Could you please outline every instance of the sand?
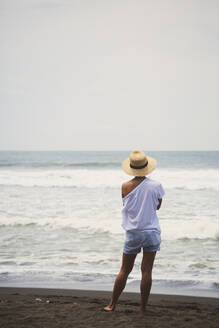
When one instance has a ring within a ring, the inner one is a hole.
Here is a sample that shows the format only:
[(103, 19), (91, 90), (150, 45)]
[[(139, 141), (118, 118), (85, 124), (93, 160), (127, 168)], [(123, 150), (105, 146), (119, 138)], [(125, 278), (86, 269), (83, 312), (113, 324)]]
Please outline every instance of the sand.
[(77, 328), (84, 327), (88, 328), (93, 327), (99, 327), (103, 328), (114, 327), (126, 328), (137, 327), (163, 327), (174, 327), (178, 328), (183, 327), (190, 328), (195, 327), (202, 328), (219, 327), (219, 298), (192, 297), (186, 296), (161, 295), (155, 294), (150, 296), (146, 314), (143, 317), (139, 312), (139, 305), (140, 295), (137, 293), (123, 293), (119, 301), (116, 311), (111, 313), (104, 312), (103, 308), (108, 302), (111, 294), (110, 292), (96, 291), (74, 290), (26, 288), (0, 288), (0, 327), (5, 328), (38, 327), (42, 328), (71, 327)]

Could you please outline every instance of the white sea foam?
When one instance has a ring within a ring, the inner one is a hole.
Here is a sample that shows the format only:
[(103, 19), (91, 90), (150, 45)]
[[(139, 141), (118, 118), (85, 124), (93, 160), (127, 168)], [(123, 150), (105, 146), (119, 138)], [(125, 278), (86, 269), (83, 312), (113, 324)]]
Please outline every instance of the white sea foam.
[(219, 236), (218, 222), (218, 218), (213, 219), (212, 217), (211, 219), (203, 217), (200, 219), (192, 219), (184, 220), (180, 219), (172, 220), (163, 220), (165, 221), (160, 220), (162, 231), (162, 235), (164, 240), (191, 239), (209, 239), (207, 238), (218, 240)]
[(100, 216), (93, 218), (92, 217), (83, 219), (79, 217), (58, 217), (54, 218), (48, 217), (43, 218), (37, 217), (26, 217), (17, 215), (10, 218), (5, 218), (7, 217), (0, 216), (0, 227), (12, 226), (27, 226), (25, 227), (31, 226), (46, 227), (54, 229), (65, 228), (69, 228), (76, 229), (83, 234), (83, 231), (87, 235), (93, 235), (101, 233), (122, 234), (123, 232), (121, 225), (119, 220), (113, 220), (108, 217), (107, 219)]
[[(84, 218), (74, 216), (70, 217), (54, 217), (56, 218), (46, 217), (42, 218), (38, 217), (31, 217), (15, 216), (8, 218), (0, 216), (0, 226), (22, 226), (31, 227), (32, 225), (40, 227), (47, 227), (54, 230), (61, 228), (67, 228), (76, 229), (81, 235), (86, 234), (87, 236), (92, 235), (98, 237), (103, 233), (107, 233), (113, 235), (123, 235), (124, 231), (121, 227), (121, 219), (118, 212), (118, 218), (114, 217), (114, 218), (99, 216)], [(160, 220), (161, 230), (162, 228), (162, 239), (165, 241), (181, 240), (198, 239), (202, 240), (207, 239), (212, 239), (219, 242), (218, 218), (208, 218), (202, 217), (198, 219), (191, 219), (185, 220), (181, 219), (171, 220)]]
[[(89, 188), (104, 187), (119, 188), (122, 182), (128, 179), (128, 176), (119, 169), (104, 169), (100, 170), (90, 169), (60, 169), (28, 170), (0, 170), (0, 185), (8, 186), (43, 187), (82, 187)], [(173, 189), (202, 190), (209, 189), (219, 191), (219, 169), (195, 169), (197, 170), (189, 169), (156, 169), (150, 176), (151, 178), (159, 180), (166, 189)]]

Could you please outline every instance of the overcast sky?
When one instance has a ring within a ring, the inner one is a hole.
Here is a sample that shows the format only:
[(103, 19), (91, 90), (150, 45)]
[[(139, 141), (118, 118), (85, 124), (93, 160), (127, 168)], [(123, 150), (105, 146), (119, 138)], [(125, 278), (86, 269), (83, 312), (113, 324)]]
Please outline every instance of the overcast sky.
[(157, 150), (219, 150), (219, 0), (214, 0), (47, 0), (0, 0), (0, 150), (127, 150), (134, 149)]

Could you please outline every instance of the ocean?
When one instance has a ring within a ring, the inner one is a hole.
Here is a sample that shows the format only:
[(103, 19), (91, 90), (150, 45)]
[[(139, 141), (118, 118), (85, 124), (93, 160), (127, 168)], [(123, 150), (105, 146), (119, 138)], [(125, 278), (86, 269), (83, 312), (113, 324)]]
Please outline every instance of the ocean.
[[(129, 155), (129, 151), (0, 151), (0, 286), (68, 288), (111, 290), (116, 276), (120, 268), (124, 236), (121, 213), (122, 206), (121, 193), (121, 184), (131, 178), (121, 170), (121, 161)], [(158, 212), (162, 234), (161, 250), (157, 253), (153, 271), (153, 282), (152, 293), (162, 293), (219, 297), (219, 151), (144, 151), (157, 159), (157, 168), (149, 177), (161, 182), (166, 192), (161, 208)], [(138, 254), (134, 268), (127, 282), (126, 291), (139, 291), (141, 254)]]

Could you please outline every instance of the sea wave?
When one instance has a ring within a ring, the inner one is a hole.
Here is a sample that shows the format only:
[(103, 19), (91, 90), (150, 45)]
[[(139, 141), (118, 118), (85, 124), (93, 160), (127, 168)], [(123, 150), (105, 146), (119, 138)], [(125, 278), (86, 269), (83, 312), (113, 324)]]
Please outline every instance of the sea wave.
[[(29, 287), (63, 288), (78, 289), (76, 288), (83, 289), (112, 290), (113, 285), (116, 275), (114, 274), (103, 274), (98, 272), (94, 273), (75, 272), (57, 273), (57, 271), (39, 271), (28, 271), (19, 273), (9, 272), (4, 272), (0, 273), (0, 286)], [(218, 291), (219, 289), (218, 282), (213, 280), (177, 279), (153, 279), (152, 293), (174, 294), (179, 295), (205, 296), (218, 298)], [(136, 279), (128, 280), (126, 291), (138, 292), (139, 290), (140, 280)]]
[(72, 168), (94, 168), (98, 169), (105, 168), (120, 168), (122, 163), (118, 162), (105, 162), (89, 161), (87, 162), (79, 162), (69, 163), (57, 162), (39, 163), (35, 162), (25, 163), (20, 162), (6, 163), (0, 163), (0, 168), (15, 168), (22, 169), (40, 168), (44, 169), (49, 168), (59, 169)]
[[(117, 236), (123, 239), (124, 232), (121, 226), (121, 219), (118, 213), (118, 217), (113, 220), (109, 217), (94, 216), (87, 219), (75, 216), (69, 217), (39, 217), (41, 216), (31, 217), (18, 216), (5, 217), (1, 215), (0, 220), (0, 228), (8, 227), (32, 229), (36, 227), (53, 230), (60, 229), (70, 229), (83, 239), (83, 236), (89, 237), (89, 236), (97, 238), (117, 238)], [(186, 246), (184, 247), (189, 247), (189, 243), (198, 243), (198, 242), (207, 244), (212, 241), (218, 245), (219, 240), (218, 223), (218, 218), (212, 218), (210, 221), (208, 217), (201, 217), (203, 218), (185, 220), (181, 219), (175, 220), (160, 220), (163, 242), (172, 242), (177, 241)]]
[(214, 242), (218, 243), (219, 232), (218, 229), (218, 218), (211, 218), (209, 221), (209, 217), (201, 217), (203, 218), (196, 219), (182, 220), (184, 219), (170, 220), (160, 221), (162, 233), (162, 239), (170, 241), (177, 240), (185, 244), (188, 248), (188, 243), (194, 241), (196, 242), (200, 241), (204, 242), (208, 242), (208, 240), (214, 240)]
[[(161, 288), (163, 287), (173, 289), (179, 289), (183, 288), (188, 289), (192, 289), (194, 288), (202, 290), (213, 290), (217, 292), (218, 292), (219, 288), (219, 286), (218, 282), (211, 279), (212, 280), (190, 279), (153, 279), (153, 286), (157, 288)], [(138, 280), (132, 279), (134, 280), (129, 283), (129, 285), (135, 286), (139, 286), (140, 281)]]
[[(116, 169), (97, 170), (84, 168), (85, 169), (71, 169), (59, 170), (49, 168), (51, 169), (39, 170), (8, 170), (0, 171), (0, 186), (7, 186), (38, 187), (70, 187), (75, 188), (79, 187), (88, 188), (95, 188), (99, 187), (108, 188), (119, 188), (124, 181), (128, 179), (127, 175), (122, 170)], [(219, 191), (219, 169), (194, 170), (190, 169), (189, 170), (181, 169), (157, 169), (148, 177), (160, 181), (166, 189), (187, 190), (203, 191), (207, 190)]]

